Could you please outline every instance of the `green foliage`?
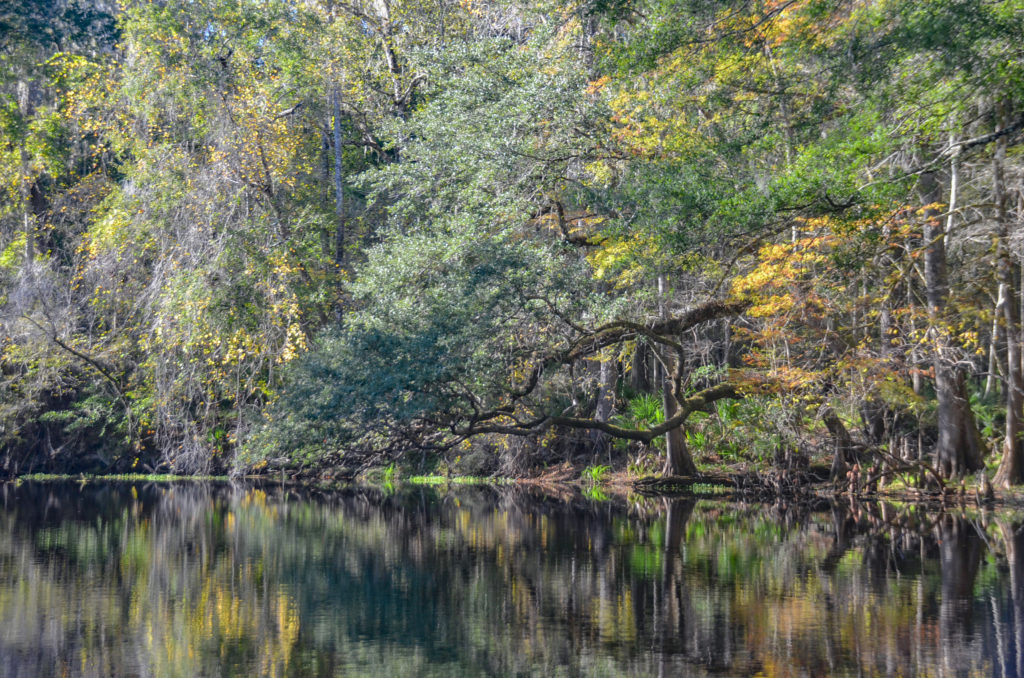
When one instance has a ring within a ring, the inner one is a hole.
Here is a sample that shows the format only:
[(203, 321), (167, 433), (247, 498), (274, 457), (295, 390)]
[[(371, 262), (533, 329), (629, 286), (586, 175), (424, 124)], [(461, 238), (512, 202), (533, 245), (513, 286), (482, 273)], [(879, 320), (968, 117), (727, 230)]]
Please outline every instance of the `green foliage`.
[(663, 463), (660, 459), (650, 452), (645, 450), (642, 450), (630, 459), (627, 465), (627, 472), (633, 477), (639, 478), (652, 475), (660, 469)]
[(987, 441), (999, 436), (1002, 432), (1004, 424), (1005, 413), (1000, 403), (991, 397), (986, 398), (981, 392), (971, 392), (970, 397), (970, 404), (971, 410), (978, 423), (980, 433)]
[(511, 483), (512, 479), (472, 476), (452, 476), (429, 475), (425, 476), (410, 476), (403, 481), (415, 485), (446, 485), (450, 484), (459, 485), (501, 485)]
[[(659, 0), (527, 6), (505, 3), (239, 3), (229, 0), (125, 3), (114, 10), (88, 2), (13, 5), (0, 19), (0, 274), (4, 346), (0, 430), (10, 467), (41, 462), (41, 440), (69, 449), (93, 437), (98, 465), (144, 464), (184, 471), (361, 464), (372, 451), (400, 461), (405, 452), (451, 448), (481, 430), (502, 460), (560, 454), (585, 439), (566, 430), (610, 409), (609, 392), (620, 395), (612, 425), (647, 430), (665, 420), (656, 373), (679, 361), (684, 395), (731, 379), (746, 388), (743, 402), (720, 401), (686, 422), (689, 447), (708, 462), (767, 464), (777, 451), (822, 434), (808, 428), (808, 403), (832, 400), (847, 413), (870, 400), (903, 426), (936, 427), (937, 407), (927, 384), (935, 345), (960, 367), (981, 370), (999, 284), (992, 273), (994, 145), (1007, 143), (1007, 177), (1019, 174), (1018, 123), (1024, 106), (1023, 14), (1018, 2), (674, 2)], [(941, 210), (946, 194), (922, 207), (917, 185), (927, 176), (946, 183), (954, 156), (963, 175), (946, 239), (950, 320), (923, 309), (918, 261), (928, 209)], [(745, 319), (726, 327), (710, 323), (655, 339), (652, 328), (707, 300), (731, 297), (751, 302)], [(988, 439), (1000, 435), (1000, 404), (975, 399), (972, 405)], [(636, 390), (595, 377), (598, 362), (634, 371)], [(659, 465), (639, 443), (619, 441), (638, 471)], [(632, 329), (602, 344), (601, 328), (617, 321)], [(528, 432), (531, 451), (500, 438)]]
[[(627, 400), (627, 408), (625, 412), (612, 418), (612, 422), (625, 428), (638, 429), (649, 428), (664, 422), (664, 411), (661, 397), (649, 394), (641, 394)], [(635, 475), (644, 475), (643, 470), (648, 469), (648, 465), (642, 458), (642, 452), (635, 461), (634, 468), (631, 472)], [(653, 447), (660, 449), (664, 447), (664, 439), (660, 438), (652, 442)], [(627, 446), (625, 441), (620, 441), (616, 443), (621, 447)]]
[(26, 237), (24, 233), (17, 234), (8, 246), (0, 254), (0, 267), (9, 271), (15, 271), (20, 263), (24, 253), (26, 242)]
[(607, 473), (612, 469), (606, 465), (591, 465), (582, 470), (581, 476), (585, 481), (592, 485), (599, 484), (603, 482)]
[(708, 446), (708, 442), (706, 434), (702, 431), (697, 431), (687, 430), (685, 436), (688, 447), (693, 451), (699, 454), (705, 452)]
[(17, 480), (27, 482), (62, 482), (70, 480), (80, 481), (81, 483), (94, 482), (162, 483), (207, 481), (212, 482), (230, 482), (230, 476), (211, 476), (191, 475), (187, 476), (164, 474), (116, 473), (108, 473), (100, 475), (86, 474), (71, 475), (61, 474), (34, 473), (21, 476)]
[(632, 422), (637, 426), (650, 426), (659, 424), (664, 421), (664, 412), (660, 398), (649, 394), (642, 394), (632, 399), (628, 402), (629, 413), (632, 418)]
[[(426, 443), (444, 440), (435, 416), (457, 430), (480, 411), (501, 408), (531, 358), (563, 344), (570, 328), (565, 318), (597, 317), (603, 304), (585, 262), (530, 221), (534, 204), (560, 180), (568, 161), (557, 155), (586, 140), (572, 136), (580, 114), (564, 105), (567, 99), (581, 101), (582, 82), (564, 73), (538, 69), (541, 48), (519, 49), (504, 40), (482, 40), (470, 49), (442, 55), (437, 67), (449, 70), (449, 77), (434, 84), (429, 101), (406, 120), (393, 120), (405, 142), (401, 161), (364, 174), (360, 181), (379, 202), (387, 202), (389, 221), (382, 244), (370, 249), (349, 290), (356, 310), (345, 315), (342, 327), (322, 335), (311, 353), (289, 370), (289, 387), (275, 416), (308, 421), (308, 436), (297, 427), (287, 432), (301, 437), (289, 440), (275, 434), (275, 418), (255, 439), (270, 449), (284, 449), (326, 437), (365, 446), (402, 430)], [(529, 406), (534, 413), (564, 408), (568, 384), (553, 381), (542, 386)], [(432, 430), (421, 424), (434, 419)]]

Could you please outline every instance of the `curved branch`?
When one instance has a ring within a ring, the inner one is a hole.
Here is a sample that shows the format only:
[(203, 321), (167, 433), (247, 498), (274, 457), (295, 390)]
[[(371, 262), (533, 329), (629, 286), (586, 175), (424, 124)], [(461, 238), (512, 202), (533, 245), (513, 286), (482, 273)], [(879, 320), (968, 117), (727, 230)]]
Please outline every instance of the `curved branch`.
[(122, 386), (109, 369), (98, 360), (76, 349), (72, 346), (61, 340), (54, 329), (48, 330), (33, 318), (27, 315), (21, 316), (47, 335), (49, 339), (58, 347), (81, 360), (98, 371), (103, 378), (111, 385), (117, 398), (124, 407), (129, 438), (133, 440), (137, 440), (131, 406)]
[[(680, 316), (655, 322), (650, 326), (630, 321), (620, 321), (607, 324), (579, 337), (566, 348), (544, 356), (537, 356), (520, 385), (512, 387), (504, 404), (485, 410), (480, 410), (477, 401), (469, 394), (472, 412), (462, 416), (454, 415), (448, 428), (459, 440), (481, 434), (528, 435), (552, 426), (601, 431), (613, 437), (647, 443), (683, 425), (692, 412), (705, 410), (714, 402), (721, 399), (742, 397), (735, 385), (727, 382), (712, 386), (688, 397), (680, 397), (685, 347), (672, 337), (705, 322), (740, 313), (751, 304), (746, 301), (712, 301), (693, 308)], [(666, 421), (647, 429), (633, 429), (590, 418), (555, 415), (543, 415), (527, 421), (515, 421), (517, 402), (533, 393), (538, 387), (545, 372), (552, 368), (571, 364), (592, 355), (605, 348), (641, 336), (671, 349), (679, 356), (672, 371), (673, 395), (679, 407), (678, 411)]]
[(726, 382), (705, 389), (683, 400), (677, 413), (666, 421), (648, 429), (631, 429), (595, 419), (559, 416), (545, 417), (515, 425), (489, 424), (480, 426), (470, 425), (458, 434), (466, 436), (488, 433), (497, 433), (515, 435), (524, 435), (537, 432), (551, 426), (560, 426), (577, 429), (598, 430), (616, 438), (640, 441), (648, 444), (655, 439), (683, 425), (693, 412), (705, 409), (713, 402), (723, 399), (735, 399), (743, 397), (734, 384)]

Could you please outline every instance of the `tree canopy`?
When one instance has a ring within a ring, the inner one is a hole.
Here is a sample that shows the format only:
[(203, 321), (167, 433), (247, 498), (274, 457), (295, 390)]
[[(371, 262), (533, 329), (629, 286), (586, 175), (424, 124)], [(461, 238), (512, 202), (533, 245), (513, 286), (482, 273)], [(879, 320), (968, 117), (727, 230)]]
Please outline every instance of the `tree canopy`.
[(470, 458), (479, 470), (511, 472), (579, 455), (618, 455), (636, 468), (680, 474), (723, 461), (765, 469), (800, 458), (827, 460), (837, 481), (870, 467), (874, 476), (954, 477), (992, 467), (1004, 485), (1024, 481), (1022, 325), (1024, 78), (1024, 4), (1019, 0), (829, 0), (544, 2), (427, 0), (122, 2), (64, 1), (0, 5), (0, 324), (0, 443), (5, 471), (164, 468), (180, 471), (333, 465), (354, 468), (386, 458)]

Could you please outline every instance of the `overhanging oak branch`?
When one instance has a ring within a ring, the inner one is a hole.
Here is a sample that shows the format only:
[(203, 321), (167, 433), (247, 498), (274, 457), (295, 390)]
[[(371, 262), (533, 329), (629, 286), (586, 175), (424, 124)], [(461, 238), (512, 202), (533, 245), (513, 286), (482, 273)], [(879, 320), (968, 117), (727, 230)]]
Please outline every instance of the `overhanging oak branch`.
[(541, 384), (544, 373), (592, 356), (610, 346), (642, 337), (672, 349), (678, 354), (680, 368), (685, 348), (676, 338), (684, 332), (706, 322), (739, 314), (749, 306), (749, 302), (712, 301), (693, 308), (678, 316), (648, 324), (626, 321), (609, 323), (579, 337), (566, 348), (536, 360), (521, 383), (510, 391), (508, 400), (500, 406), (483, 412), (476, 409), (467, 422), (451, 429), (461, 437), (491, 433), (527, 436), (553, 426), (601, 431), (613, 437), (647, 443), (683, 425), (693, 412), (705, 410), (717, 400), (741, 397), (735, 385), (727, 382), (714, 385), (687, 397), (680, 397), (683, 376), (681, 368), (671, 372), (672, 384), (678, 407), (676, 413), (661, 424), (645, 429), (627, 428), (593, 418), (558, 415), (540, 415), (524, 422), (513, 419), (516, 403), (532, 394)]

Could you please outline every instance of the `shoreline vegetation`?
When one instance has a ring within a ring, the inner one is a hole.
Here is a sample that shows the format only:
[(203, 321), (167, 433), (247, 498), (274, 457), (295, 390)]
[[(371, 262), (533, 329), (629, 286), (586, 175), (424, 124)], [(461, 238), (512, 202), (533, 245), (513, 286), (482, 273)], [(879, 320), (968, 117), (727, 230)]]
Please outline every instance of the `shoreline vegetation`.
[(237, 0), (16, 2), (0, 19), (0, 478), (173, 473), (208, 478), (260, 476), (306, 482), (396, 481), (451, 485), (481, 477), (578, 484), (596, 497), (617, 487), (666, 494), (689, 487), (750, 497), (893, 496), (987, 502), (1024, 484), (1024, 0), (725, 0), (721, 2), (525, 0), (269, 0), (240, 9)]

